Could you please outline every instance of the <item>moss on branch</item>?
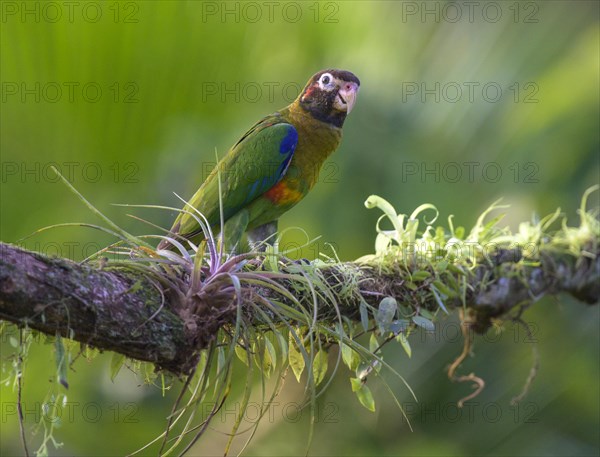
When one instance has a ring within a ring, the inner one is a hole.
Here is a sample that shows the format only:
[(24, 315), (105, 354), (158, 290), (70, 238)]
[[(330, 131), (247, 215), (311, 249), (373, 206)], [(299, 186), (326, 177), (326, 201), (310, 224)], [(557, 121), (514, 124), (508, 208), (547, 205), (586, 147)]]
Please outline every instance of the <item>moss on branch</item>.
[[(191, 338), (181, 314), (181, 303), (175, 303), (172, 294), (143, 274), (126, 268), (105, 269), (58, 258), (51, 258), (2, 243), (0, 247), (0, 318), (53, 335), (57, 333), (100, 349), (118, 352), (134, 359), (153, 362), (160, 368), (178, 374), (189, 373), (197, 360), (197, 352), (205, 347), (198, 344), (198, 338)], [(474, 318), (476, 331), (483, 332), (491, 325), (492, 320), (527, 307), (543, 296), (566, 293), (589, 305), (598, 303), (600, 295), (600, 251), (593, 257), (585, 256), (579, 257), (542, 251), (538, 266), (524, 265), (517, 253), (500, 252), (494, 262), (483, 263), (472, 269), (457, 267), (443, 273), (447, 288), (459, 284), (459, 292), (445, 298), (444, 305), (448, 311), (465, 305)], [(348, 284), (355, 284), (342, 294), (337, 293), (339, 313), (353, 321), (360, 321), (359, 305), (362, 300), (376, 308), (383, 297), (389, 296), (415, 309), (438, 310), (440, 306), (431, 290), (438, 272), (430, 267), (427, 277), (414, 281), (415, 271), (400, 264), (380, 268), (376, 266), (357, 263), (341, 263), (319, 267), (318, 274), (329, 288), (335, 291)], [(294, 282), (294, 274), (303, 264), (290, 263), (281, 267), (282, 274), (288, 269), (293, 273), (273, 280), (292, 292), (299, 303), (310, 303), (315, 299), (300, 275)], [(274, 299), (289, 306), (295, 306), (288, 298), (263, 285), (247, 287), (244, 303), (250, 313), (248, 302), (260, 296)], [(337, 321), (337, 311), (322, 297), (317, 305), (319, 321)], [(206, 342), (214, 338), (218, 330), (213, 325), (212, 331), (201, 340)], [(196, 334), (208, 331), (205, 327), (196, 330)], [(232, 325), (236, 313), (229, 313)]]

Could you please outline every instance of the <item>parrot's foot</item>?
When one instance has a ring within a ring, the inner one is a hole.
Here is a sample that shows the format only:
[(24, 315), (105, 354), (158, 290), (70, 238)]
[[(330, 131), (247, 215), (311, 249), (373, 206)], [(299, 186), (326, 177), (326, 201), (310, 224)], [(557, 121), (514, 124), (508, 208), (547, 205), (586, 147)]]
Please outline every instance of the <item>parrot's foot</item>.
[(243, 209), (237, 213), (225, 222), (221, 235), (221, 241), (224, 245), (225, 251), (229, 252), (231, 255), (235, 255), (240, 250), (240, 242), (248, 224), (249, 218), (249, 214), (247, 210)]
[(275, 234), (277, 231), (277, 221), (272, 221), (247, 231), (248, 241), (251, 251), (259, 253), (265, 252), (268, 245), (272, 245), (275, 241)]

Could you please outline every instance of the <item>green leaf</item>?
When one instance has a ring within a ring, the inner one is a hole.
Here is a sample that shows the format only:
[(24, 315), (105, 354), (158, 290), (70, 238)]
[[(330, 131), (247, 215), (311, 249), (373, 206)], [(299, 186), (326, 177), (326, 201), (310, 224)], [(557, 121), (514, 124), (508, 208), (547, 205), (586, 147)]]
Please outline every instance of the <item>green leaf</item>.
[(422, 204), (414, 210), (409, 219), (412, 220), (416, 220), (418, 215), (422, 212), (429, 209), (433, 210), (436, 214), (432, 220), (428, 221), (424, 218), (425, 223), (429, 225), (433, 224), (438, 217), (439, 213), (439, 212), (436, 207), (432, 204), (428, 203), (424, 204)]
[[(482, 229), (481, 231), (481, 235), (484, 236), (488, 235), (488, 234), (492, 228), (494, 228), (505, 216), (504, 212), (495, 217), (487, 223), (485, 225)], [(500, 205), (499, 208), (501, 207)]]
[(149, 384), (153, 381), (158, 377), (158, 372), (157, 374), (156, 368), (153, 363), (149, 362), (145, 362), (147, 363), (144, 363), (144, 368), (145, 382)]
[(396, 339), (402, 346), (409, 358), (411, 358), (412, 352), (409, 342), (404, 333), (399, 333), (396, 338)]
[(369, 343), (369, 349), (371, 353), (373, 353), (379, 348), (380, 344), (375, 334), (376, 333), (371, 333)]
[(360, 358), (358, 354), (348, 345), (342, 342), (341, 341), (340, 346), (343, 360), (350, 370), (354, 371), (358, 366), (360, 362)]
[(122, 293), (125, 294), (133, 294), (137, 292), (142, 289), (144, 282), (140, 279), (133, 284), (129, 287), (129, 289)]
[(363, 381), (359, 378), (350, 378), (351, 384), (352, 392), (356, 392), (361, 389), (363, 385)]
[(270, 339), (266, 336), (264, 336), (264, 341), (266, 349), (265, 353), (269, 357), (268, 365), (269, 375), (275, 370), (276, 366), (277, 356), (277, 352), (273, 344)]
[(364, 385), (360, 390), (356, 392), (357, 397), (361, 404), (367, 409), (372, 412), (375, 412), (375, 404), (373, 396), (368, 386)]
[(265, 254), (265, 258), (264, 262), (266, 270), (278, 273), (279, 271), (279, 258), (276, 251), (277, 251), (276, 247), (269, 244), (266, 244)]
[(429, 311), (426, 309), (420, 309), (419, 314), (427, 319), (432, 320), (434, 319), (434, 315)]
[(67, 380), (68, 356), (65, 350), (63, 342), (61, 336), (57, 332), (55, 343), (56, 356), (57, 376), (59, 383), (65, 387), (66, 390), (69, 386)]
[(448, 297), (454, 297), (457, 293), (452, 290), (445, 284), (438, 280), (434, 280), (432, 284), (434, 285), (437, 290)]
[(422, 281), (432, 276), (430, 272), (424, 270), (420, 270), (413, 273), (412, 273), (411, 277), (413, 281)]
[(426, 317), (418, 316), (413, 316), (412, 319), (415, 324), (423, 328), (427, 331), (430, 332), (434, 332), (435, 330), (435, 325), (430, 320), (425, 318)]
[(449, 264), (448, 265), (448, 270), (453, 273), (457, 275), (464, 276), (466, 275), (466, 272), (461, 268), (451, 263)]
[(110, 371), (111, 375), (110, 374), (111, 381), (115, 381), (114, 380), (119, 372), (126, 358), (125, 355), (118, 353), (114, 352), (112, 356), (111, 361), (111, 367)]
[(196, 371), (198, 373), (202, 373), (204, 370), (206, 366), (207, 362), (207, 351), (206, 349), (201, 351), (200, 355), (200, 359), (197, 366)]
[(369, 319), (367, 306), (368, 306), (365, 300), (361, 298), (360, 306), (359, 304), (360, 318), (362, 327), (365, 332), (368, 331), (369, 325)]
[(298, 348), (296, 341), (292, 335), (293, 330), (290, 330), (289, 337), (288, 351), (289, 353), (288, 357), (289, 363), (296, 378), (299, 383), (300, 379), (305, 367), (305, 360), (302, 354)]
[(352, 391), (355, 392), (358, 399), (361, 404), (367, 409), (372, 412), (376, 411), (375, 410), (375, 403), (371, 392), (369, 388), (360, 379), (356, 378), (351, 378), (350, 381), (351, 381)]
[(431, 290), (440, 308), (447, 314), (449, 314), (439, 294), (438, 295), (437, 289), (433, 286), (432, 285)]
[(286, 361), (288, 360), (288, 344), (285, 338), (281, 332), (280, 331), (276, 331), (275, 333), (281, 353), (280, 355), (281, 365), (284, 366)]
[(356, 375), (359, 380), (363, 380), (372, 372), (373, 368), (371, 363), (365, 362), (360, 362), (356, 370)]
[(225, 347), (223, 346), (218, 346), (216, 349), (217, 359), (217, 363), (215, 375), (214, 386), (214, 391), (213, 395), (216, 395), (217, 391), (221, 385), (225, 376), (225, 370), (224, 370), (226, 362)]
[(402, 223), (392, 205), (384, 199), (380, 197), (375, 195), (371, 195), (365, 202), (365, 207), (369, 209), (377, 207), (384, 213), (394, 226), (394, 228), (398, 234), (402, 233), (404, 230)]
[(240, 360), (247, 366), (249, 366), (248, 353), (247, 349), (242, 346), (241, 344), (237, 344), (235, 347), (235, 353)]
[(405, 303), (401, 303), (399, 306), (399, 312), (402, 317), (409, 317), (413, 315), (414, 314), (414, 310), (413, 309), (409, 304)]
[(396, 314), (398, 307), (396, 300), (392, 297), (385, 297), (380, 302), (376, 316), (376, 320), (379, 327), (381, 333), (384, 333), (389, 327)]
[(275, 362), (274, 356), (276, 357), (272, 344), (268, 338), (262, 336), (255, 342), (254, 347), (254, 358), (255, 362), (258, 367), (264, 374), (268, 379), (274, 370)]
[(100, 352), (97, 348), (91, 347), (87, 345), (86, 344), (83, 353), (84, 356), (88, 362), (92, 361)]
[(449, 289), (453, 291), (455, 295), (458, 295), (459, 285), (456, 279), (453, 275), (449, 274), (445, 274), (444, 276), (444, 280), (447, 285)]
[(223, 369), (225, 365), (226, 361), (225, 350), (224, 346), (218, 346), (217, 349), (217, 373), (223, 373)]
[(313, 377), (316, 386), (321, 383), (325, 377), (327, 371), (328, 365), (328, 353), (322, 349), (318, 351), (313, 360)]

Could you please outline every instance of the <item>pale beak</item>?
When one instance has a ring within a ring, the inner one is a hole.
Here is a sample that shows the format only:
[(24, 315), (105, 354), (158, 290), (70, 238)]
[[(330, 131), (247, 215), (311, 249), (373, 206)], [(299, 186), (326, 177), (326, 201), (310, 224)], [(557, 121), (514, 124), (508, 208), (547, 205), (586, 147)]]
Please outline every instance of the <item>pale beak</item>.
[(345, 112), (349, 114), (354, 106), (359, 88), (358, 84), (351, 82), (346, 82), (342, 82), (342, 86), (339, 90), (334, 102), (334, 106), (337, 110)]

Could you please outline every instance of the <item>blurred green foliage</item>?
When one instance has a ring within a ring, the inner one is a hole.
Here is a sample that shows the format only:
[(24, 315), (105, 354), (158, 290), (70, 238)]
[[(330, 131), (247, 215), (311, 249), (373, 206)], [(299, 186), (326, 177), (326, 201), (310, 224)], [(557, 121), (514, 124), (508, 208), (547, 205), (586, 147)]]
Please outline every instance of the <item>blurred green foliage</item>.
[[(358, 103), (345, 125), (343, 145), (331, 159), (312, 194), (281, 220), (281, 227), (300, 227), (319, 241), (295, 255), (312, 259), (319, 250), (331, 255), (330, 242), (344, 261), (373, 252), (375, 214), (362, 206), (368, 194), (381, 195), (405, 213), (428, 201), (463, 225), (471, 225), (479, 213), (500, 196), (511, 206), (507, 219), (512, 225), (561, 206), (572, 218), (584, 189), (599, 181), (599, 3), (595, 1), (507, 2), (184, 2), (1, 2), (1, 241), (15, 242), (40, 227), (63, 222), (96, 220), (50, 172), (54, 163), (89, 200), (134, 234), (152, 231), (110, 203), (180, 204), (173, 192), (189, 198), (213, 164), (215, 148), (221, 155), (260, 117), (287, 104), (314, 71), (330, 67), (349, 69), (362, 79)], [(598, 310), (570, 302), (545, 300), (527, 313), (526, 321), (535, 321), (542, 366), (522, 409), (510, 408), (510, 398), (519, 392), (531, 364), (530, 345), (511, 325), (502, 336), (476, 340), (475, 355), (462, 369), (482, 376), (488, 384), (469, 414), (452, 406), (470, 387), (449, 383), (443, 370), (460, 351), (462, 342), (443, 333), (414, 343), (411, 361), (397, 346), (387, 356), (413, 387), (422, 403), (411, 405), (412, 433), (383, 388), (375, 390), (377, 409), (374, 415), (360, 407), (343, 375), (321, 399), (323, 419), (317, 422), (312, 452), (321, 455), (597, 455), (599, 445)], [(90, 364), (78, 359), (69, 374), (68, 406), (56, 435), (64, 444), (55, 455), (121, 455), (140, 446), (160, 432), (173, 399), (124, 371), (111, 384), (109, 372), (110, 357), (105, 354)], [(283, 407), (300, 401), (303, 393), (290, 377), (275, 409), (248, 450), (249, 455), (297, 455), (303, 452), (308, 429), (307, 414), (298, 417)], [(21, 243), (28, 248), (81, 260), (111, 240), (84, 229), (51, 230)], [(34, 345), (24, 373), (28, 436), (41, 402), (54, 383), (53, 345)], [(14, 388), (2, 383), (1, 455), (20, 455)], [(216, 433), (191, 455), (220, 453), (223, 437)], [(167, 227), (175, 214), (138, 210), (134, 213)], [(304, 243), (298, 231), (287, 234), (283, 244)], [(10, 341), (2, 341), (2, 358), (11, 355)], [(407, 403), (411, 399), (400, 384), (393, 386)], [(39, 432), (31, 441), (30, 448), (41, 439)], [(589, 206), (599, 205), (596, 193)], [(1, 378), (10, 378), (10, 365)]]

